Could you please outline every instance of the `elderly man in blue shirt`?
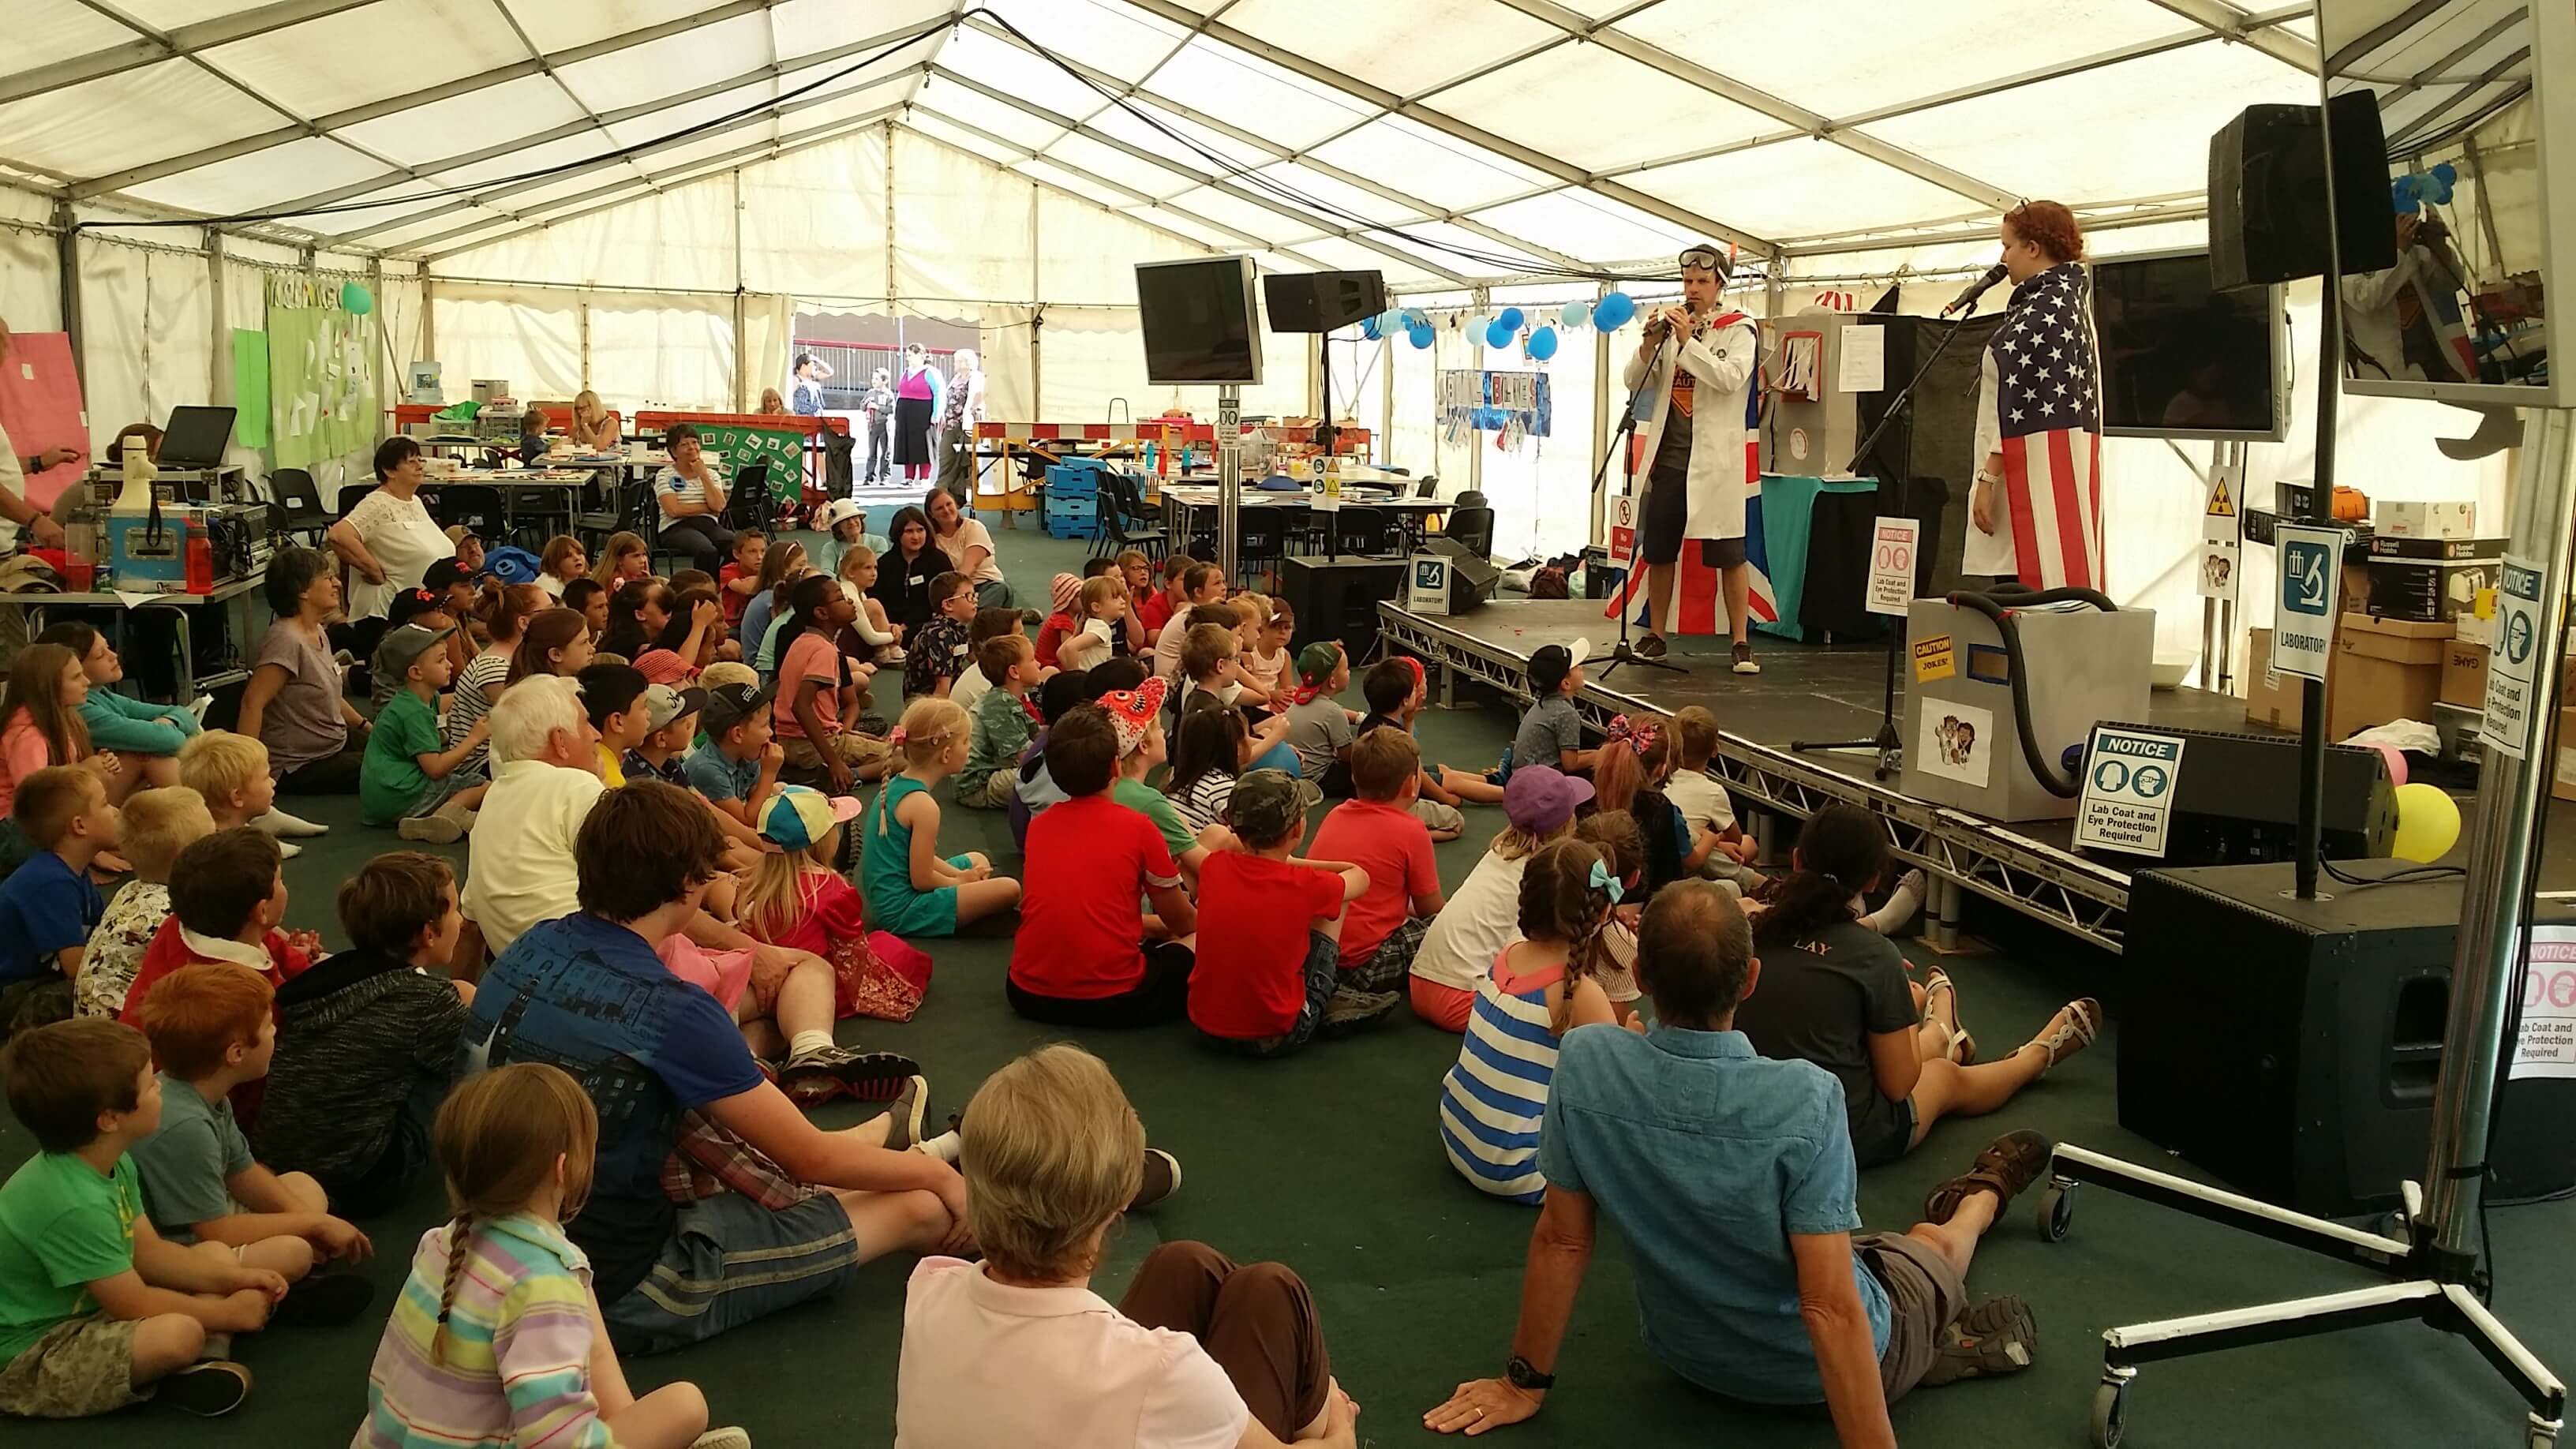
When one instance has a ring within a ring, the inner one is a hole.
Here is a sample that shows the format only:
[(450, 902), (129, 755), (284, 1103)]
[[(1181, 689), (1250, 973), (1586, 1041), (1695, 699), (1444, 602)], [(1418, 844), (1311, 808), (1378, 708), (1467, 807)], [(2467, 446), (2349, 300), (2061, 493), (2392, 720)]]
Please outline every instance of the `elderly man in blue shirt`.
[(1748, 923), (1732, 897), (1711, 882), (1683, 881), (1656, 894), (1641, 923), (1636, 969), (1661, 1025), (1644, 1034), (1602, 1025), (1566, 1034), (1544, 1116), (1539, 1161), (1547, 1186), (1525, 1271), (1520, 1315), (1505, 1376), (1466, 1383), (1423, 1419), (1432, 1430), (1476, 1434), (1533, 1417), (1545, 1402), (1603, 1208), (1632, 1242), (1642, 1337), (1649, 1354), (1692, 1383), (1747, 1403), (1827, 1405), (1842, 1446), (1894, 1446), (1887, 1406), (1914, 1387), (2026, 1368), (2037, 1339), (2031, 1312), (2017, 1297), (1968, 1304), (1965, 1279), (1978, 1241), (2005, 1205), (2048, 1167), (2052, 1145), (2034, 1131), (2006, 1134), (1929, 1197), (1924, 1221), (1901, 1234), (1859, 1232), (1856, 1169), (1838, 1081), (1812, 1062), (1762, 1059), (1731, 1023), (1761, 975)]

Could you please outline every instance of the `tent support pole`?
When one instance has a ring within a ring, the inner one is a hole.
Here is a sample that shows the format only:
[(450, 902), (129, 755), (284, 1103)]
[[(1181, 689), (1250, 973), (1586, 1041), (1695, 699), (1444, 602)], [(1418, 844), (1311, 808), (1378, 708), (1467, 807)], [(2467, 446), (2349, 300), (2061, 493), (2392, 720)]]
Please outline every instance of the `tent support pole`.
[(432, 294), (433, 281), (425, 266), (419, 267), (421, 319), (419, 349), (421, 360), (436, 360), (438, 356), (434, 323), (434, 310)]
[(889, 120), (883, 123), (883, 140), (885, 156), (883, 198), (885, 269), (885, 297), (888, 314), (894, 313), (897, 277), (895, 214), (896, 158), (895, 132), (893, 122)]
[(68, 336), (75, 373), (86, 387), (84, 357), (85, 345), (78, 263), (78, 234), (74, 229), (76, 220), (72, 203), (67, 199), (57, 199), (53, 214), (57, 242), (59, 307), (63, 327)]
[(393, 344), (393, 333), (388, 321), (384, 290), (384, 272), (382, 259), (379, 254), (369, 260), (367, 268), (368, 287), (374, 299), (371, 315), (377, 332), (376, 345), (370, 348), (373, 389), (378, 405), (375, 411), (375, 441), (382, 444), (389, 432), (388, 354)]
[(1380, 342), (1382, 355), (1380, 361), (1382, 403), (1376, 461), (1382, 466), (1394, 466), (1392, 443), (1395, 427), (1396, 392), (1394, 382), (1394, 372), (1396, 356), (1391, 335), (1381, 335)]
[(230, 354), (229, 308), (223, 274), (223, 252), (221, 234), (210, 229), (205, 235), (204, 248), (210, 285), (209, 312), (210, 343), (208, 385), (208, 397), (217, 404), (235, 404), (236, 400), (230, 368), (223, 365)]
[(743, 208), (740, 182), (741, 168), (737, 167), (729, 173), (733, 205), (733, 256), (735, 276), (732, 303), (732, 324), (736, 357), (734, 372), (734, 408), (737, 413), (748, 411), (749, 397), (748, 384), (751, 361), (745, 343), (745, 304), (742, 256)]
[[(1471, 490), (1481, 490), (1484, 461), (1484, 448), (1471, 439), (1468, 451), (1469, 464), (1467, 486)], [(1475, 312), (1482, 313), (1490, 303), (1490, 289), (1481, 286), (1470, 289), (1471, 309)], [(1469, 339), (1474, 349), (1474, 365), (1480, 371), (1484, 369), (1486, 345), (1481, 335)]]
[[(1600, 458), (1607, 455), (1612, 427), (1611, 412), (1614, 394), (1610, 383), (1611, 349), (1608, 334), (1596, 326), (1591, 329), (1595, 339), (1595, 371), (1593, 392), (1591, 457)], [(1596, 501), (1589, 509), (1587, 544), (1593, 547), (1602, 547), (1606, 540), (1602, 509)], [(1594, 307), (1613, 290), (1612, 284), (1602, 283), (1596, 289)]]

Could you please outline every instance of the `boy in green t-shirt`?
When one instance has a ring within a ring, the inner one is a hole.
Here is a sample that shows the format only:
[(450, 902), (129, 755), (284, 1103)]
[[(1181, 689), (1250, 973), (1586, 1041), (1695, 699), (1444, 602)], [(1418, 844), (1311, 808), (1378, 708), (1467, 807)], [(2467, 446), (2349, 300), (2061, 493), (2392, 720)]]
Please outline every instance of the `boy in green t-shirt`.
[(463, 761), (486, 742), (489, 719), (479, 718), (453, 748), (445, 748), (436, 710), (437, 697), (454, 675), (452, 655), (444, 645), (453, 628), (435, 630), (407, 624), (387, 633), (377, 649), (376, 667), (397, 677), (401, 684), (377, 715), (362, 762), (359, 793), (363, 822), (373, 825), (395, 824), (402, 839), (450, 845), (469, 831), (488, 784), (480, 773), (461, 770)]
[(1168, 757), (1160, 717), (1167, 681), (1153, 676), (1133, 690), (1111, 692), (1096, 700), (1112, 721), (1120, 752), (1118, 771), (1109, 796), (1116, 803), (1141, 813), (1154, 823), (1188, 881), (1195, 884), (1200, 867), (1211, 850), (1231, 847), (1234, 836), (1220, 825), (1195, 834), (1164, 793), (1145, 782), (1145, 776)]
[(249, 1373), (236, 1362), (200, 1359), (210, 1335), (259, 1330), (287, 1289), (279, 1274), (164, 1240), (152, 1228), (128, 1148), (158, 1129), (162, 1094), (143, 1035), (113, 1021), (84, 1018), (23, 1031), (4, 1057), (9, 1108), (42, 1148), (0, 1186), (0, 1413), (39, 1417), (73, 1417), (104, 1413), (150, 1397), (193, 1413), (217, 1416), (237, 1406), (249, 1392)]
[(1037, 726), (1027, 695), (1041, 678), (1033, 644), (1025, 634), (1014, 632), (984, 640), (975, 666), (992, 687), (974, 703), (968, 762), (955, 778), (959, 804), (984, 809), (1005, 809), (1017, 795), (1017, 764)]

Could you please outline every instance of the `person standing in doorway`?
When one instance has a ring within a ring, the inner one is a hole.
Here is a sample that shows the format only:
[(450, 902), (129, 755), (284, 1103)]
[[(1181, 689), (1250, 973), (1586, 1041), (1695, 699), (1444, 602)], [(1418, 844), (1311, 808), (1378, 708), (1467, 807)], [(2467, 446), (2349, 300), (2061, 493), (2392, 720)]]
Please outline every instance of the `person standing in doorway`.
[(862, 406), (866, 421), (867, 459), (862, 482), (869, 485), (881, 484), (888, 479), (891, 460), (891, 433), (898, 400), (889, 385), (889, 374), (885, 368), (873, 370), (869, 387), (863, 395)]
[(936, 452), (939, 483), (964, 508), (972, 509), (976, 470), (976, 427), (982, 418), (985, 384), (977, 352), (961, 348), (955, 353), (941, 418), (940, 446)]
[(927, 481), (932, 470), (934, 423), (940, 417), (944, 396), (944, 378), (928, 361), (924, 347), (916, 343), (905, 346), (902, 379), (897, 390), (894, 461), (908, 482)]
[(1646, 570), (1651, 614), (1637, 653), (1659, 659), (1667, 650), (1664, 630), (1673, 623), (1675, 565), (1685, 538), (1699, 540), (1704, 562), (1721, 573), (1735, 674), (1759, 674), (1749, 641), (1750, 571), (1745, 542), (1748, 491), (1758, 473), (1750, 426), (1751, 383), (1757, 358), (1757, 330), (1751, 318), (1721, 303), (1729, 269), (1725, 254), (1713, 245), (1699, 244), (1680, 254), (1684, 305), (1665, 308), (1649, 319), (1640, 348), (1624, 370), (1626, 386), (1643, 387), (1649, 410), (1637, 427), (1644, 455), (1650, 461), (1639, 547)]

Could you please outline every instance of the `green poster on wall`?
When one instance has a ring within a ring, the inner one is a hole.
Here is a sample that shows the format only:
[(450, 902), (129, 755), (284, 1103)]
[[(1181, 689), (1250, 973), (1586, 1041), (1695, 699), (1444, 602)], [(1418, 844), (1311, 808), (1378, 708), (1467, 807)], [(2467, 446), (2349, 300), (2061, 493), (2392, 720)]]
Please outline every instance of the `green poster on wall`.
[(800, 497), (804, 470), (804, 434), (793, 429), (772, 429), (735, 425), (700, 425), (702, 445), (707, 453), (723, 455), (722, 478), (733, 479), (748, 463), (768, 462), (771, 493), (781, 503), (792, 503)]
[(271, 375), (267, 336), (264, 332), (238, 329), (232, 332), (234, 387), (234, 402), (237, 412), (234, 439), (243, 446), (256, 449), (268, 446), (270, 435), (270, 391)]
[(369, 354), (373, 333), (370, 319), (335, 309), (273, 307), (268, 312), (269, 398), (275, 464), (302, 469), (367, 448), (374, 439), (376, 403)]

